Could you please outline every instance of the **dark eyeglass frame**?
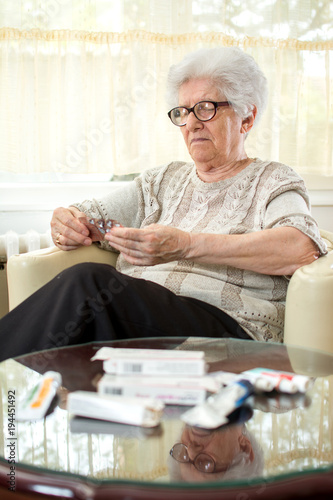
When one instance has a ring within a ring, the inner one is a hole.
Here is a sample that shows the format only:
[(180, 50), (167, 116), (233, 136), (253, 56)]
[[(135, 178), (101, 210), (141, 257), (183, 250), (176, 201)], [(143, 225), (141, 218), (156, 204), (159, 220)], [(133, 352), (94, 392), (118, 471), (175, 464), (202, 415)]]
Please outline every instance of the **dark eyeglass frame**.
[[(188, 463), (194, 465), (195, 468), (200, 472), (210, 474), (210, 473), (214, 473), (216, 470), (216, 463), (214, 459), (209, 455), (205, 453), (200, 453), (193, 459), (195, 460), (191, 460), (188, 453), (188, 447), (182, 443), (175, 443), (169, 452), (173, 459), (180, 463)], [(203, 470), (197, 466), (198, 462), (198, 457), (203, 456), (208, 458), (209, 460), (213, 465), (213, 470), (208, 471), (204, 470)], [(178, 446), (182, 446), (185, 450), (187, 455), (187, 460), (181, 460), (177, 459), (173, 454), (174, 450), (174, 448)]]
[[(172, 118), (172, 113), (177, 109), (184, 109), (188, 111), (187, 119), (190, 114), (192, 112), (199, 121), (206, 122), (211, 120), (215, 117), (217, 110), (218, 107), (226, 106), (230, 106), (232, 104), (228, 101), (222, 101), (218, 102), (207, 100), (203, 100), (205, 101), (200, 101), (197, 103), (192, 107), (191, 108), (183, 106), (178, 106), (174, 108), (171, 109), (168, 113), (168, 115), (172, 123), (177, 126), (181, 127), (186, 125), (187, 121), (185, 123), (179, 124), (175, 123)], [(202, 103), (210, 103), (214, 105), (214, 110), (213, 114), (210, 118), (206, 119), (202, 119), (198, 117), (195, 111), (195, 108)]]

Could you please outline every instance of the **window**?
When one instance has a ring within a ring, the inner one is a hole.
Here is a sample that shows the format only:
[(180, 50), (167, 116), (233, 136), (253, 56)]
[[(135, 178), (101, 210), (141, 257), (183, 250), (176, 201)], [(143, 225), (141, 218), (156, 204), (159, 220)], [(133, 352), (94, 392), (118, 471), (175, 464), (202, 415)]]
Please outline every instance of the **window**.
[(326, 188), (333, 178), (333, 86), (333, 41), (333, 3), (328, 0), (16, 0), (0, 0), (0, 160), (0, 177), (2, 181), (28, 182), (37, 181), (53, 182), (120, 179), (171, 160), (189, 158), (180, 134), (167, 117), (168, 107), (164, 99), (166, 75), (171, 64), (181, 59), (184, 54), (201, 46), (238, 45), (255, 58), (268, 78), (270, 90), (269, 105), (259, 126), (251, 132), (247, 140), (247, 154), (288, 163), (302, 175), (321, 179), (317, 185)]

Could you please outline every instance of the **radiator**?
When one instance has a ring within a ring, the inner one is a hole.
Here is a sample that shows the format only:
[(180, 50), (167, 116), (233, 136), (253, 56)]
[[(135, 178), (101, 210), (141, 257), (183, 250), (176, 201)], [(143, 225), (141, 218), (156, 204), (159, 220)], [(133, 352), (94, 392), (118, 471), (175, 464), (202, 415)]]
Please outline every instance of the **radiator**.
[(29, 230), (23, 234), (19, 234), (16, 232), (11, 230), (0, 236), (0, 318), (7, 314), (9, 310), (7, 282), (7, 274), (6, 269), (8, 260), (12, 255), (26, 253), (35, 250), (49, 247), (54, 245), (53, 244), (50, 231), (42, 234), (34, 230)]
[(43, 248), (51, 247), (53, 244), (50, 231), (45, 233), (40, 233), (32, 229), (23, 234), (19, 234), (11, 230), (3, 235), (0, 235), (0, 262), (5, 263), (7, 262), (11, 255), (24, 253)]

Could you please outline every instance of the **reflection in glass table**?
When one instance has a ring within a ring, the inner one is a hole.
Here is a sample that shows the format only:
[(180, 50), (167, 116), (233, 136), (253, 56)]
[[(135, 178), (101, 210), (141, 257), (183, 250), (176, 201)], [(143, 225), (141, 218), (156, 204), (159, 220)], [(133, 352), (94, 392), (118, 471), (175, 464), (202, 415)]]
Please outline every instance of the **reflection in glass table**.
[[(101, 361), (89, 361), (102, 344), (97, 343), (36, 353), (0, 363), (0, 380), (2, 407), (1, 415), (3, 432), (0, 437), (0, 498), (12, 498), (10, 489), (11, 455), (14, 460), (13, 482), (16, 492), (22, 494), (49, 495), (53, 498), (170, 498), (170, 493), (176, 498), (219, 498), (237, 498), (277, 498), (302, 494), (302, 498), (319, 498), (320, 493), (333, 492), (333, 431), (332, 391), (333, 355), (283, 345), (227, 339), (185, 339), (167, 338), (109, 342), (102, 345), (125, 347), (204, 350), (210, 371), (222, 370), (237, 373), (257, 366), (307, 374), (315, 377), (314, 385), (305, 394), (287, 395), (275, 393), (265, 396), (258, 394), (231, 416), (230, 423), (212, 432), (186, 426), (179, 417), (188, 407), (166, 405), (161, 424), (157, 427), (148, 429), (109, 422), (76, 417), (67, 412), (66, 401), (68, 392), (76, 390), (96, 390), (97, 381), (103, 371)], [(10, 394), (15, 394), (16, 401), (37, 383), (43, 373), (49, 370), (61, 372), (63, 381), (59, 399), (53, 412), (43, 420), (31, 422), (14, 422), (15, 435), (10, 434)]]

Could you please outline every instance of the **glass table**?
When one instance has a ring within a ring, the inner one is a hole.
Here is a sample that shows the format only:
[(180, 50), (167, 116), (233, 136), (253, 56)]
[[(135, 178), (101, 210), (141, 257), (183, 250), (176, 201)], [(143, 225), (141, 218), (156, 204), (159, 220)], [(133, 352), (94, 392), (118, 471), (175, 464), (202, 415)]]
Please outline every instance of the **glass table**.
[[(200, 338), (152, 338), (104, 343), (95, 343), (38, 352), (0, 363), (1, 410), (0, 459), (0, 499), (12, 499), (14, 489), (19, 498), (140, 499), (216, 499), (326, 498), (333, 490), (333, 355), (284, 345), (241, 340)], [(179, 415), (189, 407), (166, 405), (160, 426), (148, 429), (109, 422), (73, 417), (66, 409), (67, 393), (76, 390), (96, 391), (96, 383), (103, 371), (101, 361), (89, 361), (101, 346), (135, 348), (204, 350), (210, 372), (221, 370), (236, 373), (256, 367), (270, 368), (305, 374), (315, 377), (314, 385), (305, 394), (288, 396), (276, 393), (265, 396), (255, 395), (251, 402), (233, 415), (230, 423), (212, 432), (205, 432), (185, 426)], [(39, 422), (16, 422), (12, 410), (21, 396), (34, 386), (44, 372), (49, 370), (59, 371), (63, 377), (60, 397), (53, 412)], [(199, 472), (192, 464), (180, 464), (170, 456), (170, 449), (178, 442), (205, 448), (222, 467), (212, 474)], [(246, 451), (247, 461), (240, 453)]]

